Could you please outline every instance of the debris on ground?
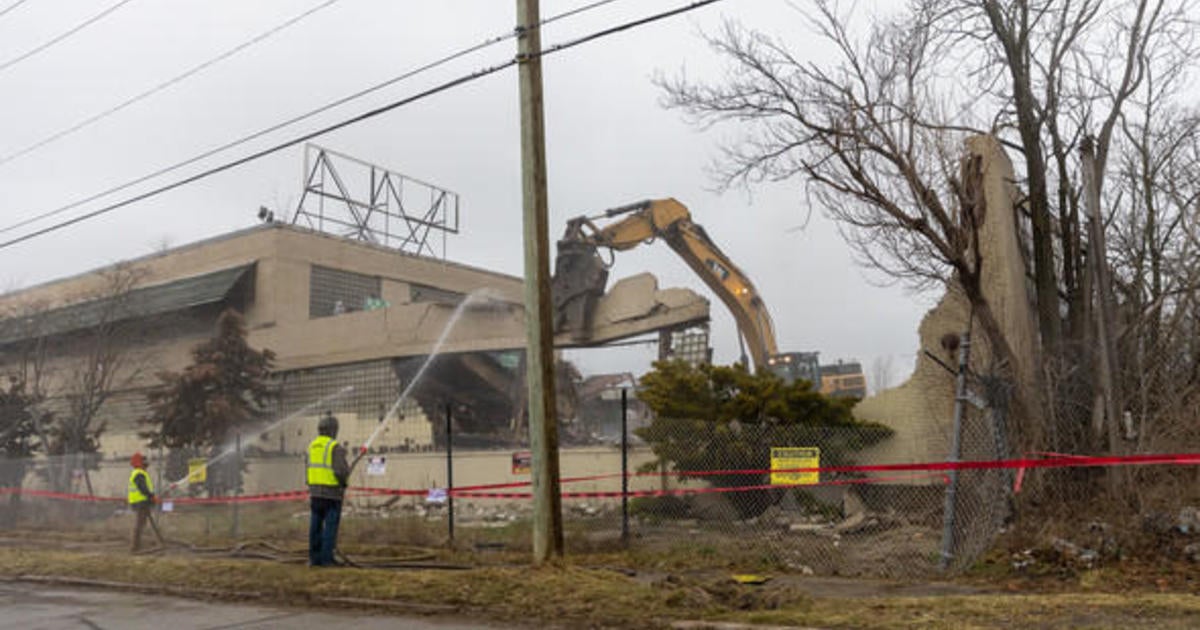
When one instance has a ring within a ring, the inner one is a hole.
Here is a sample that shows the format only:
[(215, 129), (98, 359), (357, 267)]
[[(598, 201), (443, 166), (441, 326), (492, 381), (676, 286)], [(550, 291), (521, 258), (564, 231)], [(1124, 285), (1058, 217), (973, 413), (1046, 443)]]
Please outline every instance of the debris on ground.
[(1078, 567), (1088, 569), (1095, 568), (1100, 559), (1099, 553), (1091, 549), (1079, 546), (1067, 540), (1060, 538), (1054, 538), (1051, 543), (1052, 548), (1057, 552), (1069, 563)]

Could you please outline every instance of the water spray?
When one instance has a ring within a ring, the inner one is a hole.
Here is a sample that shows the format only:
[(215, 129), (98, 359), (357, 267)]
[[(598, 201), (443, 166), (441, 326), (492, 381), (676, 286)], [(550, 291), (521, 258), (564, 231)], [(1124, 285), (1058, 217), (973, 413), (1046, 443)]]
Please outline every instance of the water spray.
[(406, 400), (434, 360), (447, 340), (451, 332), (469, 305), (478, 301), (491, 301), (497, 299), (497, 294), (493, 289), (486, 287), (470, 292), (456, 307), (446, 324), (426, 359), (421, 365), (412, 379), (393, 404), (380, 420), (376, 428), (359, 450), (354, 462), (356, 464), (367, 452), (371, 445), (385, 427), (387, 419), (397, 412), (402, 403)]
[[(305, 414), (315, 408), (344, 396), (354, 390), (354, 385), (348, 385), (335, 392), (310, 403), (274, 422), (258, 430), (259, 434), (265, 432), (294, 419), (299, 416)], [(236, 452), (236, 446), (231, 446), (203, 464), (205, 471), (210, 466)], [(164, 497), (173, 490), (189, 486), (190, 482), (191, 470), (189, 473), (179, 480), (171, 483), (163, 495)]]

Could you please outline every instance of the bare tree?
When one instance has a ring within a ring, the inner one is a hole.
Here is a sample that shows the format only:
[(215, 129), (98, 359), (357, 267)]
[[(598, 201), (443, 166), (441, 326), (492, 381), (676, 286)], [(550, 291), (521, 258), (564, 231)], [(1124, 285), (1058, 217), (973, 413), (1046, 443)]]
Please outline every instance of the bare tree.
[(82, 470), (90, 494), (91, 484), (88, 469), (94, 466), (100, 446), (99, 438), (106, 428), (106, 423), (100, 419), (101, 411), (116, 392), (126, 388), (140, 376), (143, 370), (132, 348), (137, 336), (137, 328), (132, 320), (136, 314), (132, 298), (134, 289), (143, 275), (130, 265), (119, 265), (101, 272), (101, 287), (82, 303), (83, 311), (77, 316), (89, 319), (87, 326), (67, 339), (59, 341), (63, 348), (70, 347), (69, 360), (58, 380), (61, 388), (57, 396), (65, 402), (63, 411), (51, 426), (48, 449), (51, 454), (63, 456), (63, 469)]
[(819, 2), (810, 22), (817, 33), (840, 52), (843, 61), (830, 69), (796, 59), (782, 42), (731, 23), (709, 42), (719, 53), (732, 59), (738, 70), (720, 85), (697, 84), (684, 78), (660, 79), (669, 106), (682, 108), (700, 125), (733, 120), (751, 124), (743, 141), (725, 147), (718, 173), (722, 185), (804, 177), (809, 194), (836, 223), (862, 262), (915, 287), (950, 286), (966, 297), (999, 366), (1013, 366), (1012, 350), (983, 292), (979, 230), (983, 202), (978, 161), (960, 162), (961, 142), (976, 130), (948, 124), (942, 101), (929, 88), (937, 79), (935, 32), (927, 26), (932, 16), (922, 13), (874, 26), (864, 42), (857, 41), (830, 4)]
[(1110, 196), (1112, 245), (1109, 257), (1115, 271), (1115, 292), (1122, 309), (1123, 320), (1118, 339), (1120, 355), (1126, 358), (1123, 380), (1130, 425), (1111, 428), (1141, 449), (1162, 437), (1175, 448), (1179, 444), (1178, 425), (1192, 423), (1190, 409), (1200, 387), (1200, 359), (1196, 337), (1200, 267), (1195, 261), (1200, 248), (1195, 212), (1200, 190), (1200, 113), (1172, 106), (1168, 100), (1182, 91), (1181, 73), (1148, 77), (1130, 113), (1122, 117), (1118, 145), (1123, 149), (1115, 166)]
[[(1081, 227), (1083, 181), (1078, 152), (1084, 137), (1093, 136), (1095, 170), (1088, 174), (1111, 209), (1115, 189), (1105, 178), (1113, 151), (1123, 156), (1122, 121), (1142, 105), (1138, 97), (1151, 79), (1185, 75), (1197, 55), (1193, 0), (1011, 0), (912, 0), (895, 17), (876, 19), (862, 36), (850, 28), (851, 17), (830, 0), (813, 0), (811, 11), (800, 13), (817, 37), (838, 53), (839, 61), (826, 65), (800, 60), (782, 40), (729, 23), (707, 41), (732, 67), (723, 79), (714, 83), (693, 82), (684, 75), (659, 79), (667, 106), (681, 109), (699, 126), (736, 123), (745, 134), (724, 148), (715, 170), (722, 186), (804, 178), (811, 198), (836, 222), (862, 262), (919, 289), (943, 284), (961, 292), (969, 302), (1002, 370), (1012, 354), (982, 293), (976, 212), (980, 205), (971, 163), (958, 164), (960, 148), (967, 136), (993, 134), (1012, 151), (1024, 191), (1042, 353), (1052, 368), (1044, 391), (1014, 391), (1027, 416), (1053, 418), (1021, 427), (1025, 443), (1077, 449), (1080, 419), (1060, 408), (1052, 389), (1067, 381), (1088, 396), (1095, 367), (1088, 354), (1096, 329), (1092, 296), (1096, 287), (1085, 260), (1089, 252), (1103, 254)], [(1179, 101), (1164, 93), (1159, 109)]]

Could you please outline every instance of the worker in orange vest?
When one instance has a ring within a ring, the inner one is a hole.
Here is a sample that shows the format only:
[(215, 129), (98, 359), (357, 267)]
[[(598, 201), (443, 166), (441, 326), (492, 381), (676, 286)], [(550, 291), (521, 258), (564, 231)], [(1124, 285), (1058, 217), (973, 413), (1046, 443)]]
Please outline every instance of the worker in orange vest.
[(148, 464), (146, 458), (138, 451), (131, 458), (130, 462), (133, 469), (130, 476), (128, 486), (128, 504), (136, 516), (135, 526), (132, 538), (131, 551), (136, 552), (140, 549), (141, 537), (145, 527), (152, 517), (151, 513), (155, 498), (152, 481), (146, 470)]

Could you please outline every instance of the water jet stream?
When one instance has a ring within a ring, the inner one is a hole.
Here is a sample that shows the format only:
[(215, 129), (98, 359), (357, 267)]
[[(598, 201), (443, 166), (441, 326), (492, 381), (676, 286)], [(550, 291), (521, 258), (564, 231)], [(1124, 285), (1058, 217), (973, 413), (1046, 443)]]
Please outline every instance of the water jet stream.
[[(335, 392), (310, 403), (274, 422), (260, 429), (251, 432), (264, 433), (297, 417), (302, 415), (323, 404), (337, 399), (353, 391), (354, 385), (348, 385)], [(228, 447), (216, 456), (206, 461), (204, 465), (205, 470), (212, 465), (234, 453), (237, 449), (236, 444)], [(177, 481), (170, 483), (168, 489), (163, 493), (164, 497), (172, 490), (190, 485), (189, 479), (190, 473)]]
[(361, 447), (355, 459), (355, 463), (365, 455), (367, 451), (386, 425), (387, 419), (396, 413), (402, 403), (411, 393), (439, 353), (459, 319), (472, 303), (497, 300), (498, 296), (493, 289), (486, 287), (471, 292), (457, 305), (440, 334), (429, 354), (421, 365), (412, 379), (389, 409), (380, 420), (377, 427)]

